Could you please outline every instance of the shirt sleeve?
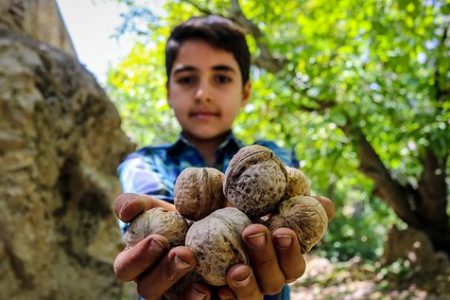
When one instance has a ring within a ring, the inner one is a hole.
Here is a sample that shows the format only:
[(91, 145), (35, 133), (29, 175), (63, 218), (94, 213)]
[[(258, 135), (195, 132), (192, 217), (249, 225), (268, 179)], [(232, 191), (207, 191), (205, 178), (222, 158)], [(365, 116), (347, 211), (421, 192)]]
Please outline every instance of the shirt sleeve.
[[(158, 173), (153, 170), (151, 165), (143, 158), (145, 157), (136, 154), (132, 154), (122, 162), (117, 169), (122, 192), (127, 193), (134, 193), (151, 195), (159, 199), (167, 201), (171, 201), (171, 198), (166, 187)], [(129, 224), (123, 222), (119, 220), (119, 225), (123, 233), (127, 230)]]

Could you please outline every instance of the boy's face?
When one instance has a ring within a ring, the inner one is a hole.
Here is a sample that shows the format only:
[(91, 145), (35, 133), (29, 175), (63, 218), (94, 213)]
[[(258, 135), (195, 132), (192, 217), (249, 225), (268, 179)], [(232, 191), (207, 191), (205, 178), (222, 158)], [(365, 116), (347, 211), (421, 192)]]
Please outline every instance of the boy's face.
[(201, 40), (194, 39), (185, 41), (180, 48), (176, 59), (173, 65), (168, 86), (168, 102), (183, 130), (187, 138), (199, 140), (211, 140), (220, 136), (231, 129), (232, 124), (240, 109), (247, 103), (250, 91), (250, 85), (248, 81), (243, 88), (239, 66), (231, 53), (213, 47), (206, 42)]

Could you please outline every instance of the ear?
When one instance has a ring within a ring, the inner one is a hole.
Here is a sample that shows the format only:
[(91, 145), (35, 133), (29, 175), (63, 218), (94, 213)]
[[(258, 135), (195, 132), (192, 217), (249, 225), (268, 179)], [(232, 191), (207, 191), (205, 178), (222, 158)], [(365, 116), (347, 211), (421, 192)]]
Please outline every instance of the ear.
[(248, 103), (251, 91), (251, 85), (250, 81), (247, 81), (244, 86), (242, 92), (242, 96), (241, 107), (243, 107)]
[(166, 87), (166, 96), (167, 102), (170, 108), (172, 108), (171, 94), (170, 91), (169, 85), (167, 82)]

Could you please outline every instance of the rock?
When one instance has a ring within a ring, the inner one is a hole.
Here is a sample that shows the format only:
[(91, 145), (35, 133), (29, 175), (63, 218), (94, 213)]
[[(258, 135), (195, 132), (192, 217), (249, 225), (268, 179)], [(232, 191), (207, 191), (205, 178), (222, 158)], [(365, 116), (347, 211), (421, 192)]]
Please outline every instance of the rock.
[[(114, 257), (122, 247), (119, 230), (111, 210), (111, 201), (120, 191), (115, 168), (126, 154), (133, 150), (133, 146), (120, 128), (120, 119), (117, 111), (95, 79), (72, 57), (43, 43), (34, 40), (20, 33), (20, 26), (7, 18), (5, 7), (3, 0), (0, 9), (0, 222), (0, 299), (120, 299), (121, 285), (115, 278), (112, 267)], [(7, 24), (16, 26), (11, 31)]]
[(408, 227), (408, 228), (401, 230), (393, 226), (388, 233), (387, 240), (385, 241), (384, 252), (381, 261), (385, 265), (391, 264), (398, 260), (403, 260), (408, 261), (412, 267), (417, 267), (421, 273), (438, 273), (445, 272), (450, 274), (450, 262), (447, 256), (442, 252), (435, 251), (430, 240), (424, 232)]

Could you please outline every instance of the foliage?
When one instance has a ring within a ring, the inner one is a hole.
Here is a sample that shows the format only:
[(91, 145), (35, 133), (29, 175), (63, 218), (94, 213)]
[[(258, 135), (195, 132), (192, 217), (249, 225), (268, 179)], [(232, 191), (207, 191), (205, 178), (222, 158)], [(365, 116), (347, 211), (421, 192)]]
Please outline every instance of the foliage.
[[(254, 58), (262, 54), (261, 45), (267, 47), (274, 56), (285, 57), (284, 66), (279, 72), (269, 72), (255, 65), (252, 69), (253, 91), (251, 102), (237, 119), (235, 133), (248, 143), (257, 138), (266, 138), (295, 149), (305, 173), (311, 178), (317, 193), (327, 195), (336, 202), (337, 216), (323, 246), (329, 256), (344, 259), (357, 254), (370, 259), (380, 254), (383, 235), (388, 224), (398, 221), (386, 205), (375, 200), (373, 183), (359, 172), (358, 150), (354, 142), (343, 130), (350, 125), (360, 128), (391, 174), (398, 181), (416, 186), (423, 167), (420, 155), (426, 147), (431, 147), (440, 159), (447, 158), (450, 147), (450, 96), (444, 92), (450, 90), (450, 41), (443, 38), (448, 27), (449, 1), (413, 0), (409, 1), (369, 0), (306, 0), (302, 1), (240, 1), (241, 9), (245, 16), (261, 29), (263, 37), (248, 36)], [(211, 12), (229, 16), (233, 1), (199, 0), (195, 1), (168, 1), (159, 13), (143, 14), (137, 16), (151, 16), (146, 32), (139, 31), (139, 41), (127, 57), (110, 71), (108, 84), (110, 92), (122, 115), (126, 131), (141, 145), (173, 141), (179, 131), (165, 100), (165, 77), (163, 63), (164, 43), (172, 26), (193, 15)], [(128, 0), (132, 12), (148, 10), (147, 6)], [(346, 212), (347, 207), (360, 207), (356, 214)], [(128, 18), (128, 22), (136, 22), (139, 18)]]
[(411, 265), (408, 260), (398, 260), (388, 266), (375, 262), (362, 261), (358, 256), (344, 262), (331, 263), (322, 257), (313, 256), (307, 256), (307, 265), (305, 275), (291, 285), (292, 296), (294, 299), (301, 298), (324, 300), (339, 299), (372, 299), (376, 300), (409, 299), (448, 299), (450, 295), (450, 290), (448, 286), (448, 277), (449, 271), (444, 268), (436, 275), (418, 266)]

